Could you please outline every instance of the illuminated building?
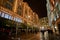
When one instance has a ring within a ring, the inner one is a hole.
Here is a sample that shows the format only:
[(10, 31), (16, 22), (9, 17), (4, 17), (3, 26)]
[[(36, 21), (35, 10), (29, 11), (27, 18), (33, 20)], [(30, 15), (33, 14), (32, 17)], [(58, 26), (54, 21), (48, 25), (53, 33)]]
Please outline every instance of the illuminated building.
[[(23, 17), (26, 19), (27, 19), (25, 20), (26, 22), (24, 22), (31, 25), (36, 25), (39, 23), (38, 21), (39, 19), (37, 13), (33, 12), (32, 10), (26, 2), (23, 2), (24, 5), (24, 9), (23, 10), (25, 11), (23, 12)], [(27, 21), (26, 20), (27, 20)], [(35, 22), (34, 21), (35, 21)], [(37, 24), (36, 24), (37, 23)]]
[(43, 27), (48, 28), (49, 27), (48, 24), (48, 18), (46, 17), (44, 17), (40, 19), (40, 24), (41, 26), (39, 27)]
[(16, 7), (17, 3), (16, 4), (14, 3), (19, 1), (15, 0), (8, 0), (4, 1), (6, 0), (1, 0), (2, 2), (0, 6), (1, 14), (3, 15), (4, 12), (4, 15), (7, 14), (8, 19), (16, 21), (21, 21), (22, 22), (22, 20), (20, 18), (20, 17), (16, 11), (17, 11), (17, 5)]
[(55, 32), (55, 28), (58, 32), (58, 28), (57, 25), (58, 27), (58, 22), (60, 18), (59, 19), (60, 15), (60, 0), (47, 0), (47, 6), (46, 4), (47, 8), (47, 13), (49, 22), (49, 26), (51, 26), (52, 27), (54, 32)]
[[(24, 0), (0, 0), (0, 17), (4, 18), (18, 22), (25, 23), (23, 24), (27, 23), (26, 24), (34, 25), (32, 24), (37, 25), (39, 23), (38, 21), (39, 19), (37, 14), (34, 14), (34, 13), (27, 3), (25, 2), (22, 1)], [(32, 21), (36, 20), (35, 21), (35, 22)], [(34, 19), (34, 17), (35, 17), (35, 18)], [(36, 23), (37, 23), (37, 24), (36, 24)]]

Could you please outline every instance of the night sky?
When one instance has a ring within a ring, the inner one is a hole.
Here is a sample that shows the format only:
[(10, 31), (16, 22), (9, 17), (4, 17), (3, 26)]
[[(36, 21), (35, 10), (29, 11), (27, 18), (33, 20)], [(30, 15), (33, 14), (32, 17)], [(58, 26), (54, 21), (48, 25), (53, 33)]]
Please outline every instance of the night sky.
[(27, 2), (33, 11), (37, 13), (39, 17), (40, 18), (48, 16), (47, 15), (46, 3), (46, 0), (24, 0), (24, 2)]

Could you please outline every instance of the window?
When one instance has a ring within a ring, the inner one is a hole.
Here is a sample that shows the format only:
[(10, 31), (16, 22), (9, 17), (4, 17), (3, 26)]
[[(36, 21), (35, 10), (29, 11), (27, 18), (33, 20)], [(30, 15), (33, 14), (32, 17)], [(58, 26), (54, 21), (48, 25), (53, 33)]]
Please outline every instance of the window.
[(17, 18), (15, 18), (15, 21), (17, 21)]
[(9, 16), (10, 21), (11, 20), (11, 16)]
[(5, 14), (5, 18), (7, 18), (8, 20), (9, 15), (7, 14)]
[(0, 5), (2, 5), (2, 1), (4, 0), (0, 0)]
[(60, 9), (60, 3), (59, 5), (59, 11)]
[(18, 22), (22, 22), (22, 20), (18, 18), (15, 18), (15, 21)]
[(16, 12), (20, 15), (21, 15), (21, 11), (19, 10)]
[(13, 0), (7, 0), (12, 3), (15, 1)]
[(11, 10), (12, 10), (12, 6), (10, 4), (6, 3), (5, 2), (5, 7)]
[(20, 19), (18, 19), (18, 22), (20, 22)]
[(16, 18), (16, 21), (18, 21), (18, 18)]
[(18, 17), (17, 21), (20, 22), (20, 19)]
[(19, 18), (19, 22), (22, 22), (21, 18), (20, 20)]
[(19, 19), (17, 19), (17, 22), (19, 22)]
[(4, 13), (2, 13), (1, 17), (4, 17)]
[(20, 5), (19, 4), (17, 12), (20, 16), (21, 15), (21, 11), (22, 9)]
[(59, 15), (57, 13), (57, 18), (59, 18)]
[(27, 10), (25, 10), (25, 14), (27, 14)]
[(0, 15), (1, 17), (1, 13), (0, 11)]
[(14, 16), (14, 21), (16, 21), (16, 18)]

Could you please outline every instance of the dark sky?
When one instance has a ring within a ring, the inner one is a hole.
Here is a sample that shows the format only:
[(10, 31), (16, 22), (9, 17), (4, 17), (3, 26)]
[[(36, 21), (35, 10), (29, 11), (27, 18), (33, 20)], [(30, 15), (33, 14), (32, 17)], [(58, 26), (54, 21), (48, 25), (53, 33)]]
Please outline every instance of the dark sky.
[(46, 0), (24, 0), (24, 2), (27, 2), (32, 9), (32, 10), (38, 14), (39, 18), (46, 17), (47, 15), (46, 3)]

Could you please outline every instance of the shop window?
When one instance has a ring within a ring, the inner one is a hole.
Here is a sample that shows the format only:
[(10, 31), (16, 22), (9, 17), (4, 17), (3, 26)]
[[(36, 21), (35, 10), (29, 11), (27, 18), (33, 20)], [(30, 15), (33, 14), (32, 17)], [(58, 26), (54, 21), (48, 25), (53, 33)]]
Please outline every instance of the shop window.
[(19, 23), (19, 18), (17, 20)]
[(7, 14), (5, 14), (5, 18), (7, 18), (8, 20), (9, 15)]
[(25, 14), (27, 14), (27, 10), (25, 10)]
[(19, 22), (22, 22), (21, 18), (20, 20), (19, 18)]
[(20, 22), (20, 19), (18, 19), (18, 22)]
[(10, 15), (9, 17), (10, 21), (12, 17)]
[(21, 10), (21, 6), (18, 6), (18, 9)]
[(13, 20), (13, 17), (11, 17), (11, 20)]
[(18, 22), (18, 18), (16, 18), (16, 22)]
[(56, 21), (56, 17), (54, 17), (54, 21)]

